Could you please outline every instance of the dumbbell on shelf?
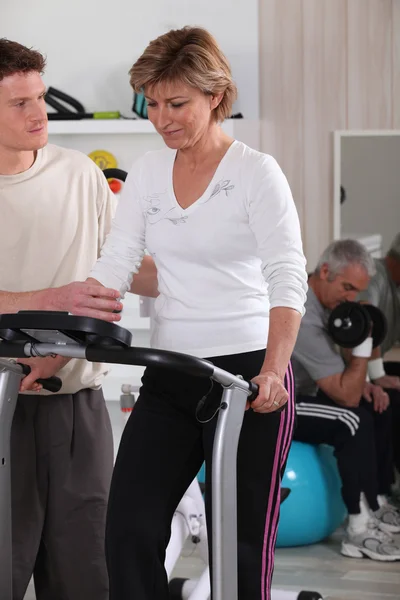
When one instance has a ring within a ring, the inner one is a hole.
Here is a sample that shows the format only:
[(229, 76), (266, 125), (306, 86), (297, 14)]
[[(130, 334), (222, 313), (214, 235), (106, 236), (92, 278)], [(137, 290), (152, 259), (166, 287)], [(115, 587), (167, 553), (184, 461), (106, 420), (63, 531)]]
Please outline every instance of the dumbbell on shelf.
[(370, 334), (372, 329), (373, 348), (380, 346), (386, 337), (387, 331), (387, 321), (385, 316), (380, 309), (370, 304), (354, 302), (343, 302), (331, 312), (328, 322), (328, 332), (335, 343), (339, 346), (345, 348), (353, 348), (361, 344)]

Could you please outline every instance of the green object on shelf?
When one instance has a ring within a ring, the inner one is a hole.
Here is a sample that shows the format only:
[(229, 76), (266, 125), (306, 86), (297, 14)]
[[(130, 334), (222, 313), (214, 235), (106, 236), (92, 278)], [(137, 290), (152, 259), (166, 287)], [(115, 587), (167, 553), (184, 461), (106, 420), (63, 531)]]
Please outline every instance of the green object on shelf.
[(93, 114), (93, 118), (96, 119), (118, 119), (122, 116), (121, 115), (119, 111), (110, 111), (106, 112), (94, 112)]

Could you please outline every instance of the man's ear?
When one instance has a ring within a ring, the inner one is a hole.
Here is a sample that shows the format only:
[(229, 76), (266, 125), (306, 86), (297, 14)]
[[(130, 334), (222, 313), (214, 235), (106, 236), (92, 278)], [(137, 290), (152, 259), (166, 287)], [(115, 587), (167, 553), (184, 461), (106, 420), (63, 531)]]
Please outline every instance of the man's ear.
[(328, 267), (327, 263), (324, 263), (321, 267), (319, 272), (319, 276), (321, 280), (326, 281), (328, 280), (330, 272)]

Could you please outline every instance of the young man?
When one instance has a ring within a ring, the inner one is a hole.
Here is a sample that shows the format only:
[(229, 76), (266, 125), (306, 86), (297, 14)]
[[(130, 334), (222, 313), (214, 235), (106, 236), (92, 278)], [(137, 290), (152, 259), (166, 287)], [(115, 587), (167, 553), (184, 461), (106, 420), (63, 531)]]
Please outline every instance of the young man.
[[(108, 600), (108, 583), (104, 555), (104, 533), (106, 508), (113, 461), (112, 433), (108, 414), (101, 389), (101, 383), (107, 371), (106, 365), (56, 358), (28, 359), (33, 371), (22, 382), (12, 430), (13, 600), (22, 600), (33, 573), (38, 600)], [(42, 55), (15, 42), (0, 39), (0, 314), (22, 310), (59, 310), (117, 321), (121, 318), (112, 311), (121, 309), (120, 291), (73, 283), (85, 280), (99, 253), (111, 224), (115, 200), (102, 173), (90, 159), (81, 153), (47, 144), (47, 122), (44, 85), (41, 76), (46, 63)], [(132, 291), (145, 295), (156, 295), (156, 272), (151, 258), (146, 256)], [(35, 380), (57, 374), (64, 382), (59, 394), (45, 394)], [(32, 389), (35, 394), (23, 394)]]
[(349, 524), (342, 545), (342, 553), (351, 557), (367, 556), (375, 560), (400, 560), (400, 548), (392, 541), (391, 534), (400, 532), (400, 514), (387, 500), (393, 478), (392, 435), (391, 411), (387, 393), (379, 386), (366, 382), (368, 362), (372, 353), (372, 338), (370, 337), (351, 351), (344, 361), (329, 335), (327, 324), (330, 312), (343, 301), (355, 301), (358, 294), (367, 288), (370, 278), (375, 272), (373, 260), (362, 245), (352, 240), (341, 240), (330, 245), (323, 254), (314, 273), (310, 276), (306, 308), (293, 354), (293, 366), (295, 371), (297, 424), (293, 439), (312, 444), (328, 444), (334, 447), (342, 483), (342, 494), (349, 513)]

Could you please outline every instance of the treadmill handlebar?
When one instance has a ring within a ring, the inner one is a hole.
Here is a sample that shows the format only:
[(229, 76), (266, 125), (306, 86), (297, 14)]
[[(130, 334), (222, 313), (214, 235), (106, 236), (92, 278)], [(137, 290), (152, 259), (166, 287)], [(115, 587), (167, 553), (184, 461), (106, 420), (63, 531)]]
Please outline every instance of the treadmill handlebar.
[(103, 362), (142, 366), (153, 366), (182, 371), (187, 374), (199, 377), (211, 377), (214, 373), (214, 365), (207, 360), (192, 356), (175, 352), (150, 348), (133, 347), (121, 349), (117, 347), (104, 347), (101, 345), (88, 345), (86, 349), (86, 359), (93, 362)]
[(76, 358), (86, 358), (87, 361), (142, 366), (152, 366), (176, 370), (193, 376), (205, 378), (211, 377), (225, 386), (234, 385), (238, 386), (249, 391), (249, 401), (255, 400), (258, 393), (258, 386), (251, 382), (246, 382), (241, 378), (216, 367), (209, 360), (181, 353), (151, 348), (131, 347), (124, 347), (108, 344), (89, 344), (85, 346), (80, 344), (58, 344), (22, 342), (13, 342), (1, 341), (0, 346), (0, 356), (10, 358), (21, 358), (54, 354)]

